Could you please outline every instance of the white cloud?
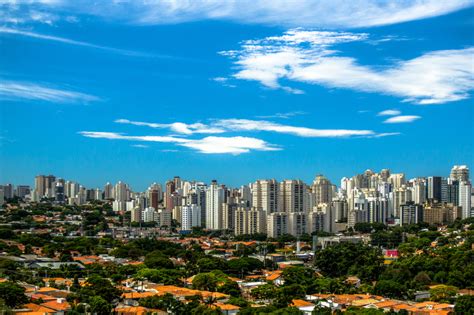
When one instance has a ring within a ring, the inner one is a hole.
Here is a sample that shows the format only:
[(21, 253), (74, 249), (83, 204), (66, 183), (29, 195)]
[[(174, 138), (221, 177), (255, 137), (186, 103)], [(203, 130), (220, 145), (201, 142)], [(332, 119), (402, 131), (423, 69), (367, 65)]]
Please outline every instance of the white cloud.
[(393, 116), (400, 115), (401, 113), (401, 111), (394, 109), (390, 109), (382, 111), (377, 114), (379, 116)]
[[(197, 123), (189, 124), (178, 122), (167, 124), (151, 123), (132, 121), (125, 119), (119, 119), (114, 122), (142, 126), (147, 126), (153, 128), (167, 128), (174, 132), (185, 135), (209, 133), (242, 132), (240, 131), (252, 132), (265, 131), (292, 135), (302, 137), (327, 137), (331, 138), (340, 137), (372, 137), (379, 134), (371, 130), (337, 129), (318, 129), (286, 125), (264, 120), (234, 119), (217, 119), (213, 120), (208, 124)], [(293, 113), (287, 113), (288, 116)]]
[(164, 136), (128, 136), (120, 133), (106, 132), (83, 131), (78, 134), (91, 138), (98, 138), (114, 140), (124, 140), (137, 141), (152, 142), (173, 143), (177, 145), (193, 149), (201, 153), (208, 154), (232, 154), (237, 155), (243, 153), (247, 153), (251, 151), (276, 151), (281, 149), (262, 140), (256, 138), (236, 136), (238, 137), (219, 137), (211, 136), (200, 139), (188, 139), (176, 137)]
[(265, 87), (273, 89), (282, 89), (295, 93), (302, 93), (297, 89), (281, 85), (280, 80), (284, 79), (288, 81), (301, 82), (325, 86), (332, 88), (343, 88), (367, 92), (374, 92), (393, 95), (402, 98), (406, 101), (421, 104), (437, 104), (466, 99), (474, 86), (474, 66), (472, 59), (474, 48), (455, 50), (434, 51), (410, 60), (400, 61), (390, 66), (381, 67), (361, 65), (352, 57), (338, 56), (339, 52), (332, 49), (333, 44), (366, 40), (368, 35), (364, 34), (312, 31), (306, 31), (299, 28), (285, 32), (282, 36), (273, 36), (258, 40), (247, 41), (242, 44), (241, 50), (227, 51), (220, 53), (234, 59), (237, 70), (233, 76), (238, 79), (258, 81)]
[(402, 116), (397, 116), (391, 117), (385, 120), (384, 123), (394, 124), (399, 123), (408, 123), (412, 122), (421, 118), (420, 116), (410, 115), (400, 115)]
[(160, 129), (167, 128), (177, 133), (184, 134), (188, 135), (196, 133), (205, 134), (216, 134), (225, 132), (225, 130), (221, 128), (217, 128), (211, 127), (201, 123), (186, 124), (181, 122), (176, 122), (168, 124), (151, 123), (135, 121), (131, 121), (126, 119), (119, 119), (114, 121), (117, 123), (134, 125), (139, 126), (147, 126), (153, 128)]
[(132, 147), (141, 148), (145, 149), (150, 147), (148, 145), (138, 144), (134, 144), (136, 145), (132, 145)]
[(88, 102), (101, 100), (97, 97), (92, 95), (69, 90), (64, 90), (27, 82), (3, 81), (0, 84), (0, 97), (7, 99), (20, 99), (37, 100), (60, 103), (77, 102)]
[(0, 33), (33, 38), (62, 43), (72, 45), (85, 47), (97, 49), (119, 54), (130, 56), (141, 57), (159, 57), (172, 58), (169, 56), (158, 56), (139, 52), (121, 49), (98, 45), (86, 42), (74, 40), (62, 37), (47, 35), (42, 34), (29, 31), (25, 31), (7, 27), (0, 27)]
[(310, 0), (289, 1), (283, 0), (231, 0), (227, 1), (217, 0), (132, 1), (61, 1), (57, 0), (45, 5), (36, 5), (35, 8), (47, 9), (60, 12), (101, 16), (109, 20), (116, 20), (122, 22), (149, 25), (189, 22), (203, 20), (227, 20), (245, 23), (254, 23), (270, 25), (321, 27), (331, 28), (338, 27), (365, 27), (392, 24), (438, 16), (462, 9), (472, 5), (472, 0), (452, 0), (448, 1), (430, 0), (410, 0), (388, 1), (366, 0), (349, 1), (345, 0), (320, 1)]
[(302, 127), (297, 127), (275, 123), (267, 121), (261, 120), (233, 119), (224, 119), (214, 122), (214, 125), (225, 128), (230, 131), (267, 131), (286, 134), (289, 134), (301, 137), (340, 137), (363, 136), (375, 135), (375, 132), (370, 130), (361, 130), (339, 129), (317, 129)]
[(270, 115), (255, 116), (258, 118), (269, 119), (274, 118), (287, 119), (296, 116), (308, 114), (306, 112), (302, 111), (289, 111), (291, 112), (277, 113)]

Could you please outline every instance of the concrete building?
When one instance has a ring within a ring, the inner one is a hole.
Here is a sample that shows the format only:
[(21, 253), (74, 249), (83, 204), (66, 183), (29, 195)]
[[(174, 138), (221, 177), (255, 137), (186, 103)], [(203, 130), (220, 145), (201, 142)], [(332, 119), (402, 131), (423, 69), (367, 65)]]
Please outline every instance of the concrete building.
[(266, 213), (261, 208), (242, 206), (237, 206), (234, 215), (234, 234), (237, 235), (250, 234), (263, 233), (267, 233), (266, 224)]
[(201, 225), (201, 207), (195, 204), (190, 204), (192, 205), (186, 205), (182, 206), (181, 219), (181, 229), (184, 230), (191, 230), (193, 226), (194, 227), (200, 227)]
[(287, 180), (280, 182), (279, 186), (278, 197), (278, 211), (281, 212), (291, 213), (292, 212), (304, 212), (304, 193), (306, 189), (306, 185), (300, 180)]
[(252, 184), (251, 190), (252, 194), (252, 206), (255, 207), (260, 208), (268, 214), (278, 211), (278, 190), (279, 186), (278, 182), (274, 179), (268, 180), (258, 180)]
[(284, 212), (273, 212), (275, 213), (268, 214), (267, 217), (267, 233), (268, 237), (276, 238), (282, 235), (287, 234), (288, 234), (288, 213)]
[(212, 181), (211, 185), (207, 188), (206, 193), (206, 228), (213, 230), (218, 230), (223, 228), (223, 218), (222, 205), (225, 199), (225, 192), (222, 187), (218, 186), (217, 181)]

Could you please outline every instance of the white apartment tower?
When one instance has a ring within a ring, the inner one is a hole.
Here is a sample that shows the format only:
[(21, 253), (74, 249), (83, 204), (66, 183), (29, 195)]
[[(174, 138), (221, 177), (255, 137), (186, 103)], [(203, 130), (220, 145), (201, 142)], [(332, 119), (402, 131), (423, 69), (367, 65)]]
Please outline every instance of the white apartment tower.
[(212, 181), (211, 185), (206, 189), (206, 228), (214, 230), (222, 229), (223, 225), (223, 216), (222, 205), (224, 201), (225, 196), (225, 192), (223, 188), (218, 186), (217, 181)]

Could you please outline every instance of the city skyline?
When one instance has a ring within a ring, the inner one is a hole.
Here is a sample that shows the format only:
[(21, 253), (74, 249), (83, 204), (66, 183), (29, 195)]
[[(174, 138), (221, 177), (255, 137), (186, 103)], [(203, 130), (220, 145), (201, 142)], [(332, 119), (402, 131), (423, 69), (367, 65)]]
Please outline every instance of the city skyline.
[(216, 178), (212, 177), (208, 180), (201, 178), (189, 178), (184, 174), (172, 176), (164, 179), (163, 181), (153, 180), (145, 182), (141, 182), (138, 188), (122, 177), (115, 181), (105, 180), (95, 185), (87, 185), (80, 180), (67, 176), (59, 176), (58, 174), (46, 173), (39, 173), (32, 177), (31, 181), (26, 183), (14, 182), (2, 182), (0, 185), (12, 185), (15, 187), (19, 186), (21, 187), (26, 186), (35, 187), (35, 178), (39, 176), (49, 176), (66, 181), (78, 184), (88, 189), (102, 189), (108, 184), (114, 185), (118, 183), (124, 183), (135, 192), (141, 192), (145, 191), (152, 185), (156, 184), (160, 185), (163, 192), (166, 188), (166, 184), (176, 178), (186, 182), (195, 183), (202, 183), (206, 185), (211, 185), (214, 181), (231, 189), (236, 189), (253, 183), (260, 180), (274, 180), (278, 182), (283, 182), (286, 180), (300, 180), (304, 183), (312, 183), (320, 176), (326, 178), (339, 189), (342, 180), (346, 178), (350, 179), (358, 175), (366, 173), (368, 171), (378, 174), (383, 171), (388, 171), (391, 175), (403, 174), (406, 181), (410, 181), (422, 178), (426, 179), (430, 177), (449, 178), (454, 168), (459, 167), (463, 169), (467, 169), (468, 175), (471, 168), (469, 165), (461, 164), (455, 164), (446, 170), (441, 174), (426, 174), (418, 176), (410, 176), (402, 171), (395, 171), (389, 168), (373, 169), (369, 168), (343, 176), (339, 178), (333, 179), (330, 175), (323, 172), (314, 173), (310, 179), (306, 179), (294, 177), (279, 178), (275, 177), (263, 177), (255, 178), (249, 181), (235, 184), (230, 183), (224, 179)]
[(368, 168), (402, 170), (410, 177), (442, 173), (455, 164), (474, 165), (474, 111), (471, 94), (474, 84), (472, 21), (473, 1), (403, 1), (389, 6), (369, 0), (352, 4), (341, 0), (332, 10), (318, 2), (302, 1), (292, 7), (263, 1), (241, 2), (245, 15), (231, 3), (196, 1), (193, 6), (177, 1), (173, 6), (163, 3), (100, 3), (76, 5), (65, 1), (1, 4), (0, 35), (2, 50), (0, 97), (0, 182), (29, 183), (35, 174), (63, 174), (93, 187), (105, 180), (115, 182), (122, 178), (137, 188), (143, 182), (161, 181), (179, 174), (208, 181), (216, 178), (235, 186), (260, 178), (299, 178), (309, 181), (316, 173), (324, 173), (333, 180)]

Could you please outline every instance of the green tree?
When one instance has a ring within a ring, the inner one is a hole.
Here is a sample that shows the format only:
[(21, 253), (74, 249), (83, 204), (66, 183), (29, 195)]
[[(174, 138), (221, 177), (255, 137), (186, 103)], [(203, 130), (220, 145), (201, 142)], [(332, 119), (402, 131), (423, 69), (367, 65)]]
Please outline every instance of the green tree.
[(28, 298), (25, 294), (25, 289), (17, 284), (13, 282), (5, 282), (0, 284), (0, 299), (4, 301), (7, 306), (12, 308), (20, 306), (28, 302)]
[(474, 296), (470, 295), (464, 295), (466, 296), (461, 296), (456, 299), (456, 301), (454, 311), (455, 314), (463, 315), (466, 314), (474, 314)]
[(147, 267), (152, 268), (159, 269), (163, 268), (168, 269), (172, 269), (174, 266), (173, 262), (160, 251), (153, 251), (145, 256), (145, 258), (144, 262)]
[(111, 314), (112, 309), (112, 305), (110, 304), (100, 296), (94, 296), (90, 298), (89, 303), (91, 311), (94, 314), (103, 315), (107, 315)]
[(200, 273), (193, 278), (192, 285), (194, 289), (201, 290), (212, 291), (216, 291), (218, 282), (218, 278), (212, 273)]

